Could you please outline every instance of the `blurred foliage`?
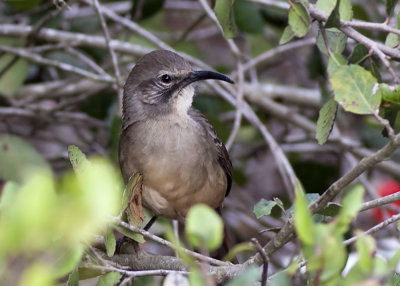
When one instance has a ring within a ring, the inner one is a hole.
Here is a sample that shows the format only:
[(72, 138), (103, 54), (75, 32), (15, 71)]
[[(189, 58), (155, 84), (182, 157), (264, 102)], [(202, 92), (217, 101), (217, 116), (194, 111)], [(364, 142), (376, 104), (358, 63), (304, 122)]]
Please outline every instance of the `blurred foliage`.
[[(0, 105), (5, 108), (14, 106), (36, 113), (39, 119), (47, 117), (43, 122), (4, 121), (6, 132), (0, 136), (0, 285), (52, 285), (69, 274), (67, 286), (78, 285), (79, 280), (94, 275), (89, 270), (80, 268), (81, 259), (87, 255), (86, 246), (94, 241), (94, 235), (103, 235), (107, 254), (110, 258), (117, 249), (116, 231), (141, 243), (145, 242), (143, 236), (109, 222), (112, 214), (127, 220), (125, 212), (130, 193), (126, 189), (120, 206), (122, 183), (116, 168), (121, 119), (115, 89), (108, 88), (60, 97), (51, 95), (56, 88), (36, 97), (29, 94), (15, 95), (28, 84), (45, 84), (65, 80), (63, 88), (71, 86), (78, 77), (51, 67), (45, 67), (6, 53), (0, 53)], [(350, 134), (367, 148), (380, 148), (389, 141), (381, 135), (382, 127), (373, 117), (378, 114), (389, 121), (396, 131), (400, 129), (400, 86), (387, 80), (390, 75), (365, 45), (351, 41), (338, 27), (341, 20), (349, 21), (353, 19), (381, 23), (391, 16), (396, 28), (400, 28), (400, 17), (397, 0), (373, 1), (367, 5), (361, 1), (339, 0), (314, 0), (316, 7), (330, 16), (317, 30), (309, 12), (307, 0), (289, 1), (288, 10), (244, 0), (216, 0), (213, 8), (226, 38), (234, 38), (243, 53), (243, 62), (306, 35), (315, 36), (316, 44), (309, 50), (278, 55), (254, 68), (249, 78), (258, 84), (277, 84), (320, 89), (322, 102), (320, 112), (314, 107), (294, 106), (293, 110), (317, 123), (316, 134), (301, 133), (313, 143), (328, 144), (335, 123), (345, 135)], [(376, 255), (377, 243), (372, 237), (356, 230), (357, 239), (354, 252), (358, 255), (357, 262), (347, 273), (343, 271), (352, 250), (344, 246), (344, 236), (352, 231), (352, 222), (358, 214), (365, 190), (357, 184), (345, 191), (341, 203), (330, 203), (315, 215), (307, 209), (347, 167), (343, 169), (343, 150), (332, 152), (328, 160), (318, 152), (288, 151), (290, 161), (299, 181), (293, 205), (284, 193), (284, 188), (273, 180), (277, 173), (261, 174), (261, 192), (250, 176), (265, 165), (248, 166), (266, 155), (266, 144), (253, 150), (249, 147), (264, 142), (258, 131), (244, 119), (231, 152), (235, 164), (234, 185), (247, 193), (235, 201), (246, 203), (245, 208), (251, 213), (250, 199), (263, 197), (252, 209), (261, 226), (266, 215), (283, 223), (293, 215), (301, 247), (290, 265), (282, 268), (269, 277), (268, 285), (290, 285), (300, 274), (306, 283), (324, 285), (351, 285), (372, 282), (396, 286), (400, 279), (398, 274), (393, 274), (400, 257), (399, 250), (385, 261)], [(217, 36), (198, 8), (194, 13), (172, 12), (164, 7), (169, 0), (129, 0), (130, 6), (125, 15), (175, 49), (212, 64), (214, 69), (228, 74), (234, 65), (225, 42), (216, 40)], [(206, 206), (198, 206), (190, 211), (186, 231), (186, 245), (206, 252), (218, 248), (222, 241), (223, 225), (219, 216)], [(40, 0), (4, 0), (1, 23), (25, 23), (36, 25), (56, 8)], [(232, 106), (223, 99), (204, 95), (195, 98), (194, 105), (204, 113), (215, 128), (225, 143), (231, 132), (227, 127), (232, 121)], [(85, 11), (82, 16), (69, 18), (61, 13), (44, 22), (44, 27), (91, 35), (104, 35), (97, 14)], [(58, 120), (52, 115), (59, 110), (65, 112), (76, 111), (105, 123), (105, 128), (92, 127), (64, 129), (68, 122), (45, 131), (45, 127)], [(299, 135), (298, 130), (282, 120), (276, 120), (253, 101), (253, 109), (280, 142), (288, 144), (291, 135)], [(175, 239), (165, 219), (160, 223), (167, 225), (167, 238), (175, 244), (177, 252), (189, 268), (191, 285), (205, 285), (204, 272), (196, 261), (177, 248), (182, 244)], [(156, 49), (156, 45), (147, 39), (107, 20), (113, 38), (145, 48)], [(85, 152), (106, 154), (113, 163), (97, 158), (88, 161), (79, 148), (72, 146), (68, 151), (75, 174), (62, 168), (61, 172), (54, 173), (51, 168), (59, 161), (66, 162), (66, 145), (69, 139), (80, 144)], [(42, 56), (89, 70), (91, 65), (61, 47), (42, 51)], [(110, 54), (104, 49), (73, 46), (76, 50), (106, 70), (111, 71)], [(380, 41), (389, 47), (397, 47), (400, 42), (399, 34), (360, 29), (365, 36)], [(249, 285), (260, 280), (261, 268), (250, 267), (226, 285)], [(42, 48), (50, 43), (1, 36), (0, 45), (19, 47)], [(244, 242), (233, 247), (228, 254), (228, 259), (246, 252), (256, 253), (254, 246)], [(124, 76), (137, 58), (122, 53), (117, 56)], [(97, 285), (111, 285), (119, 281), (121, 274), (112, 272), (100, 277)], [(42, 154), (54, 150), (46, 145), (50, 140), (61, 146), (62, 154), (47, 161)], [(135, 279), (135, 285), (155, 285), (151, 277)], [(306, 276), (298, 268), (301, 257), (306, 261)], [(76, 99), (83, 95), (84, 100), (62, 106), (69, 99)], [(291, 108), (291, 103), (277, 97), (276, 101)], [(134, 176), (127, 189), (139, 183)], [(199, 19), (198, 30), (188, 28)], [(271, 189), (279, 193), (279, 199), (268, 193)], [(100, 4), (117, 4), (121, 1), (105, 1)], [(68, 1), (74, 10), (78, 2)]]
[[(56, 281), (71, 272), (79, 263), (84, 253), (85, 244), (89, 244), (94, 240), (94, 235), (102, 232), (109, 220), (111, 215), (116, 215), (119, 209), (120, 185), (120, 177), (114, 168), (103, 159), (95, 158), (88, 163), (79, 149), (71, 147), (70, 152), (76, 174), (69, 173), (56, 180), (48, 168), (37, 166), (24, 173), (18, 184), (9, 181), (3, 191), (0, 202), (0, 265), (2, 271), (0, 280), (6, 283), (0, 285), (55, 285)], [(29, 163), (29, 157), (27, 161), (20, 164)]]

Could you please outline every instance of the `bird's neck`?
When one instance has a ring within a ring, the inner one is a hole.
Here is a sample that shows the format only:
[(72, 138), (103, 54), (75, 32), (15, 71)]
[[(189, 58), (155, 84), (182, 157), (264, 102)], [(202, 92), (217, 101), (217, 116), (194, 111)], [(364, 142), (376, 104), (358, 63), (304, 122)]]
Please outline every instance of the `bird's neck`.
[(193, 86), (188, 86), (183, 89), (179, 91), (179, 93), (175, 96), (173, 100), (174, 100), (173, 105), (172, 104), (173, 109), (171, 112), (175, 115), (184, 118), (188, 118), (188, 112), (190, 108), (192, 105), (193, 99), (195, 92), (195, 90)]

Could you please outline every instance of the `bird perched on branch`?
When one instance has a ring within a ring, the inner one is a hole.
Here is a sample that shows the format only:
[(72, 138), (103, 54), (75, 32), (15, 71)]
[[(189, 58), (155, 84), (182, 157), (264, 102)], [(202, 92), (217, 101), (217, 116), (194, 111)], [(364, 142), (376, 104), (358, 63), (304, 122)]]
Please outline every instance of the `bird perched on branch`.
[(216, 209), (221, 206), (225, 197), (230, 191), (232, 180), (232, 165), (227, 151), (212, 126), (202, 114), (191, 105), (195, 91), (194, 83), (200, 80), (213, 79), (234, 83), (228, 76), (212, 71), (195, 71), (189, 63), (184, 58), (173, 52), (164, 50), (159, 50), (148, 53), (139, 59), (129, 75), (124, 87), (123, 104), (122, 129), (119, 148), (119, 161), (125, 184), (134, 173), (139, 172), (143, 175), (142, 194), (143, 206), (152, 211), (155, 215), (183, 221), (189, 209), (195, 204), (202, 203)]

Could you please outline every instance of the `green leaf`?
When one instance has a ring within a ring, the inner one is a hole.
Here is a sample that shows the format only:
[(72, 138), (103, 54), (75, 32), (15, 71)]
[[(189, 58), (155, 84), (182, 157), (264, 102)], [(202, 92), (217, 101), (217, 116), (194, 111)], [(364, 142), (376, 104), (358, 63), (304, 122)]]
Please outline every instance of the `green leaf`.
[(400, 273), (394, 273), (389, 283), (389, 285), (398, 285), (396, 286), (400, 285)]
[(289, 275), (288, 271), (284, 270), (275, 273), (269, 277), (268, 282), (268, 286), (288, 286), (292, 285), (288, 273)]
[(337, 104), (333, 98), (331, 98), (324, 104), (319, 113), (319, 115), (317, 123), (316, 138), (318, 142), (318, 144), (323, 145), (327, 140), (333, 128), (337, 112)]
[(340, 0), (337, 0), (336, 4), (334, 8), (328, 18), (325, 24), (325, 27), (326, 29), (331, 28), (335, 28), (340, 26), (340, 11), (339, 13)]
[(340, 54), (336, 53), (332, 53), (329, 58), (328, 63), (327, 72), (328, 70), (328, 75), (331, 76), (338, 68), (339, 67), (347, 64), (347, 60)]
[(254, 34), (258, 33), (259, 34), (263, 32), (264, 22), (262, 16), (260, 12), (257, 8), (255, 4), (248, 1), (242, 0), (235, 0), (233, 7), (235, 23), (240, 30), (247, 33)]
[(90, 164), (86, 157), (78, 147), (71, 144), (68, 148), (68, 153), (71, 164), (72, 165), (74, 170), (77, 174), (81, 174)]
[(118, 226), (114, 225), (114, 228), (119, 232), (124, 235), (130, 238), (139, 243), (145, 243), (145, 239), (144, 238), (140, 233), (136, 233), (131, 231), (128, 229)]
[(261, 199), (255, 206), (254, 205), (253, 212), (256, 216), (258, 220), (261, 216), (266, 216), (270, 215), (272, 209), (277, 203), (274, 201), (268, 201), (264, 199)]
[(97, 283), (96, 286), (107, 286), (116, 285), (120, 280), (122, 276), (122, 274), (115, 272), (110, 272), (104, 275), (103, 275), (99, 278)]
[(362, 63), (365, 59), (369, 57), (369, 50), (364, 45), (360, 44), (356, 44), (348, 60), (349, 60), (350, 63), (354, 64), (358, 64)]
[[(400, 43), (400, 37), (398, 34), (390, 33), (389, 33), (386, 38), (385, 42), (385, 46), (386, 45), (393, 48), (397, 47)], [(397, 16), (397, 20), (396, 27), (398, 30), (400, 27), (400, 12)], [(391, 0), (387, 0), (389, 1)], [(397, 0), (396, 1), (397, 3)]]
[(77, 266), (69, 275), (68, 277), (67, 284), (66, 286), (79, 286), (79, 270)]
[(311, 22), (310, 17), (307, 10), (306, 9), (302, 4), (298, 3), (292, 3), (290, 8), (288, 17), (289, 19), (289, 24), (294, 34), (298, 37), (302, 37), (306, 35), (310, 27)]
[(340, 211), (341, 207), (341, 205), (336, 203), (330, 202), (326, 207), (316, 213), (320, 214), (324, 216), (328, 216), (333, 217), (337, 215)]
[(253, 285), (257, 282), (259, 282), (261, 275), (261, 269), (262, 268), (251, 265), (243, 272), (228, 283), (227, 282), (226, 286), (238, 286), (249, 285)]
[(49, 266), (44, 264), (45, 263), (35, 262), (37, 263), (32, 263), (32, 265), (27, 267), (29, 268), (28, 269), (24, 271), (18, 285), (41, 286), (51, 286), (55, 285), (55, 281), (53, 281), (53, 279)]
[(382, 96), (382, 100), (396, 104), (400, 105), (400, 85), (392, 86), (382, 83), (383, 84), (379, 84), (379, 90)]
[(279, 44), (282, 45), (287, 43), (293, 39), (295, 35), (290, 26), (289, 24), (284, 30), (280, 39)]
[(247, 242), (243, 242), (243, 243), (236, 244), (233, 248), (229, 249), (229, 251), (222, 260), (225, 261), (230, 261), (236, 257), (239, 253), (248, 252), (254, 252), (255, 250), (255, 246), (251, 243)]
[(395, 6), (396, 7), (398, 0), (386, 0), (386, 13), (388, 17), (391, 17), (393, 14)]
[[(329, 29), (325, 31), (326, 33), (328, 44), (332, 53), (334, 53), (341, 54), (344, 50), (346, 45), (347, 37), (347, 36), (338, 30), (336, 29)], [(328, 52), (324, 41), (320, 31), (318, 31), (317, 41), (316, 42), (317, 46), (322, 53), (328, 56), (330, 56)]]
[(342, 207), (340, 211), (338, 220), (336, 226), (336, 233), (342, 234), (346, 232), (348, 228), (348, 226), (356, 216), (361, 208), (361, 205), (363, 201), (364, 189), (363, 185), (354, 185), (351, 189), (347, 191), (342, 200)]
[(104, 236), (105, 241), (106, 251), (108, 256), (111, 257), (114, 255), (116, 248), (116, 239), (113, 230), (114, 229), (110, 226), (108, 226), (107, 229), (105, 237)]
[(17, 194), (20, 188), (20, 185), (12, 181), (7, 181), (9, 182), (6, 182), (2, 190), (1, 192), (0, 190), (0, 213), (1, 211), (1, 210), (11, 204), (13, 200)]
[(381, 101), (381, 93), (373, 90), (374, 87), (377, 82), (370, 72), (357, 65), (352, 65), (348, 66), (341, 66), (334, 72), (330, 78), (330, 82), (335, 96), (335, 100), (347, 111), (358, 114), (372, 114), (377, 112)]
[(191, 208), (188, 213), (186, 223), (186, 236), (188, 240), (193, 246), (198, 247), (206, 247), (210, 250), (214, 250), (218, 248), (221, 244), (223, 239), (223, 224), (222, 220), (218, 214), (212, 209), (208, 205), (198, 204)]
[[(341, 0), (340, 2), (339, 9), (340, 19), (347, 21), (351, 20), (353, 15), (352, 8), (350, 0)], [(332, 11), (336, 8), (337, 1), (327, 0), (318, 0), (315, 7), (323, 12), (328, 13), (326, 14), (331, 15)]]
[(360, 237), (356, 240), (356, 245), (358, 257), (359, 258), (358, 263), (359, 268), (364, 272), (366, 273), (370, 273), (373, 269), (374, 258), (376, 250), (376, 247), (374, 239), (370, 236), (368, 235), (364, 235), (361, 231), (357, 231), (355, 234)]
[(206, 286), (204, 279), (200, 271), (195, 267), (191, 267), (189, 274), (189, 285), (192, 286)]
[[(15, 57), (16, 56), (8, 54), (4, 54), (0, 59), (0, 72), (7, 67), (7, 71), (1, 76), (0, 81), (0, 94), (11, 97), (17, 92), (24, 82), (28, 74), (28, 70), (29, 64), (25, 59), (18, 58), (14, 63)], [(9, 63), (12, 66), (8, 67)]]
[(77, 246), (70, 250), (63, 253), (61, 252), (62, 254), (58, 259), (55, 265), (54, 266), (55, 270), (52, 273), (54, 277), (59, 278), (63, 277), (75, 269), (78, 265), (82, 258), (84, 251), (84, 249), (82, 245), (77, 245)]
[(313, 222), (311, 213), (308, 208), (306, 197), (302, 189), (298, 188), (296, 191), (296, 198), (294, 204), (295, 211), (294, 213), (295, 225), (296, 231), (299, 237), (303, 244), (309, 245), (313, 244)]
[(29, 142), (24, 139), (17, 136), (4, 134), (5, 135), (0, 135), (0, 172), (2, 179), (18, 182), (22, 182), (24, 178), (32, 172), (40, 169), (48, 172), (52, 171), (50, 167), (40, 154), (35, 150)]
[(236, 32), (235, 22), (234, 17), (233, 8), (234, 0), (217, 0), (215, 6), (214, 10), (217, 18), (221, 25), (224, 33), (224, 37), (227, 38), (232, 38), (235, 36)]

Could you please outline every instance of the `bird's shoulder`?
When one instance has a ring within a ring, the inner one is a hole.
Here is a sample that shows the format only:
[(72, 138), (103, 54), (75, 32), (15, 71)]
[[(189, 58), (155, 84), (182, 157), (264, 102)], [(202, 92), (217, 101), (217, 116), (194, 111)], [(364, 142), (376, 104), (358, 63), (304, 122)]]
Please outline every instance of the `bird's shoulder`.
[(227, 150), (225, 146), (218, 136), (214, 128), (207, 119), (200, 111), (193, 107), (191, 107), (188, 112), (188, 115), (201, 126), (207, 136), (209, 136), (213, 142), (217, 151), (218, 162), (224, 171), (227, 178), (227, 182), (226, 197), (229, 193), (231, 188), (232, 182), (232, 171), (233, 167)]

